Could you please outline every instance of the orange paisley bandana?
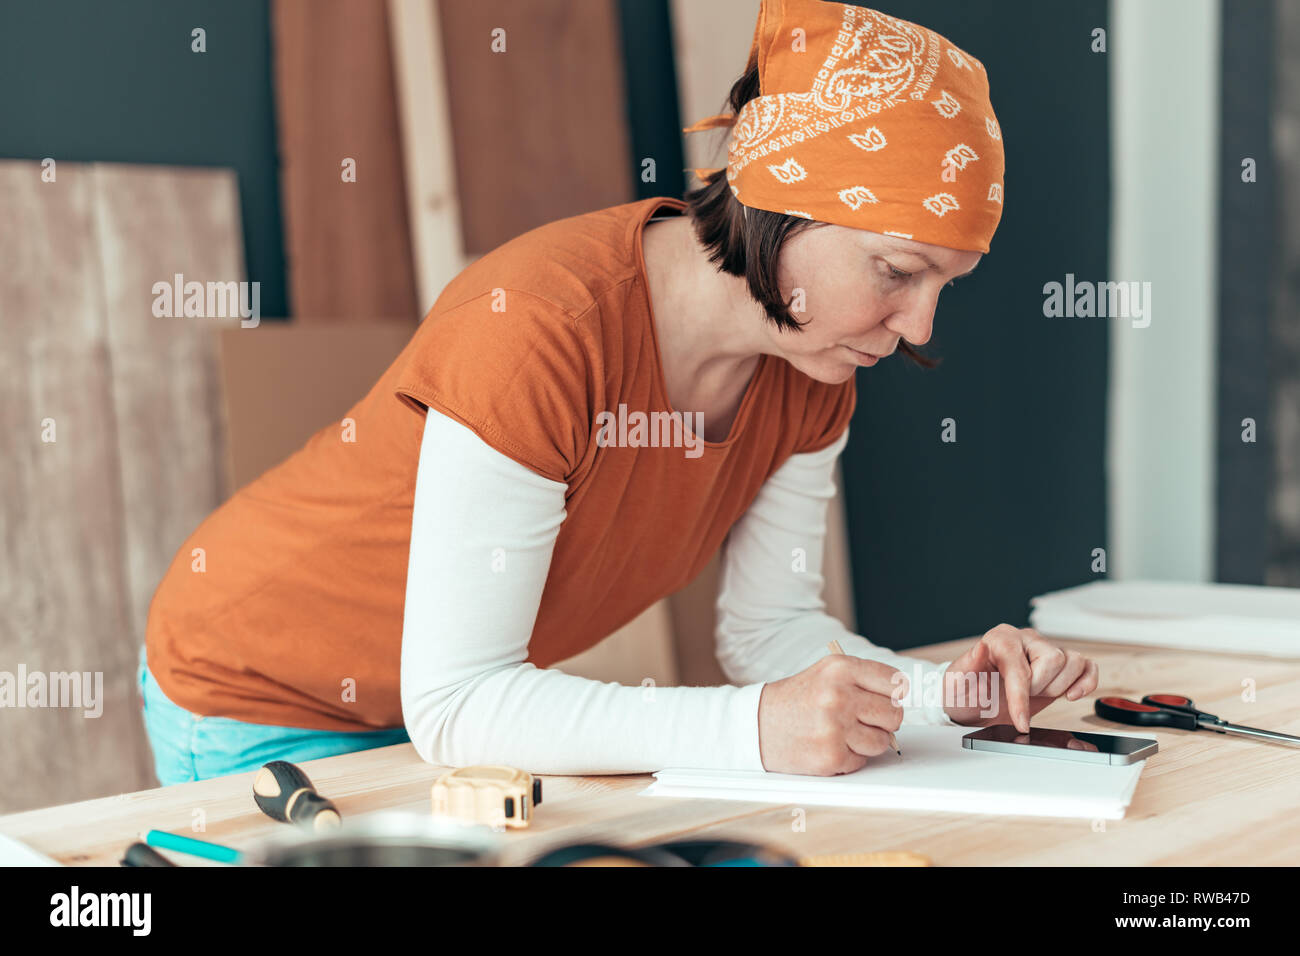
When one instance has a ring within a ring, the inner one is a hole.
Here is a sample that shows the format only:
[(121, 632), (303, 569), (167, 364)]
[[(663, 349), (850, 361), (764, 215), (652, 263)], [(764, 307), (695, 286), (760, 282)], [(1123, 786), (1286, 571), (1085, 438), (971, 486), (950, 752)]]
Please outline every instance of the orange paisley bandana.
[(761, 92), (736, 115), (712, 117), (685, 129), (685, 133), (731, 125), (726, 174), (734, 196), (746, 206), (892, 235), (955, 249), (986, 252), (1002, 214), (1004, 159), (1001, 131), (990, 102), (988, 78), (982, 63), (930, 29), (867, 8), (813, 0), (763, 0), (748, 63), (758, 65)]

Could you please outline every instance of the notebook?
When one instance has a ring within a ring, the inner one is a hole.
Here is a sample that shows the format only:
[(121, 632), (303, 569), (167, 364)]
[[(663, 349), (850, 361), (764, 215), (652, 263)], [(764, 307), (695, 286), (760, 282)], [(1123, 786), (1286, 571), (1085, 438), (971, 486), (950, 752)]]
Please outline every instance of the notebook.
[(1227, 584), (1129, 581), (1099, 581), (1031, 598), (1030, 626), (1049, 636), (1175, 648), (1300, 658), (1300, 589)]
[(14, 838), (0, 832), (0, 867), (25, 866), (61, 866), (58, 862), (36, 851)]
[(641, 795), (723, 799), (790, 804), (955, 812), (966, 814), (1022, 815), (1114, 820), (1122, 819), (1136, 788), (1145, 760), (1128, 766), (1097, 765), (1064, 760), (967, 750), (960, 740), (972, 727), (904, 725), (896, 734), (903, 756), (891, 752), (872, 759), (860, 771), (829, 777), (749, 771), (667, 769), (654, 774), (655, 782)]

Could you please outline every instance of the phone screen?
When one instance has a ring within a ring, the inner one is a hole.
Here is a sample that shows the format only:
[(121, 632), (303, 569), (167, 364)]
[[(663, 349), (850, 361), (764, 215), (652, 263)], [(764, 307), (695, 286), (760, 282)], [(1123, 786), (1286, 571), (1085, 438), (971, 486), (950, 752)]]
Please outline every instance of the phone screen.
[(1027, 740), (1012, 724), (1000, 724), (984, 728), (970, 736), (974, 739), (990, 740), (1006, 743), (1016, 743), (1032, 746), (1091, 751), (1112, 754), (1126, 754), (1133, 753), (1149, 745), (1151, 741), (1147, 739), (1082, 732), (1072, 732), (1032, 726)]
[(1076, 732), (1037, 727), (1032, 727), (1028, 735), (1022, 734), (1011, 724), (997, 724), (965, 735), (962, 745), (968, 749), (1020, 753), (1028, 753), (1036, 749), (1044, 756), (1057, 756), (1104, 763), (1130, 763), (1151, 756), (1158, 748), (1153, 739), (1083, 732)]

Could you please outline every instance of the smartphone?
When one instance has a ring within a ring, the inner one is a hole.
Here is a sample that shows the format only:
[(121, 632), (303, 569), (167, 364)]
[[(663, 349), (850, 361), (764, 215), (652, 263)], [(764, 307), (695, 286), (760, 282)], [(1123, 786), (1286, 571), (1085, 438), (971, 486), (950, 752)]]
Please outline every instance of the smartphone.
[(1151, 739), (1115, 735), (1057, 730), (1032, 726), (1029, 735), (1021, 734), (1012, 724), (996, 724), (968, 734), (962, 738), (963, 747), (968, 749), (1115, 765), (1128, 765), (1147, 758), (1158, 751), (1158, 743)]

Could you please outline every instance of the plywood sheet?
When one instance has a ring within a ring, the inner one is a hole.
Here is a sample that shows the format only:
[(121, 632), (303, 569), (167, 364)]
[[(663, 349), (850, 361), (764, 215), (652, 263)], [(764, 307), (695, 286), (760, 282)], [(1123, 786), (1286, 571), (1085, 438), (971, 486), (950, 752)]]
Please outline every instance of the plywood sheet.
[[(272, 7), (275, 89), (291, 312), (306, 321), (388, 317), (415, 318), (417, 306), (386, 3), (342, 0), (274, 0)], [(343, 160), (355, 160), (356, 181), (343, 181)]]
[(0, 708), (0, 809), (14, 810), (152, 786), (134, 682), (134, 647), (123, 555), (125, 535), (100, 252), (96, 237), (94, 174), (88, 166), (60, 163), (53, 183), (42, 183), (37, 162), (0, 161), (0, 207), (5, 210), (6, 229), (0, 230), (0, 314), (4, 334), (0, 357), (0, 489), (0, 669), (15, 675), (78, 672), (92, 675), (84, 686), (100, 698), (87, 717), (85, 707)]
[(380, 321), (367, 318), (347, 323), (316, 321), (306, 318), (286, 323), (267, 323), (258, 327), (226, 329), (220, 335), (222, 387), (227, 412), (230, 488), (240, 488), (289, 456), (321, 428), (337, 420), (376, 383), (416, 330), (415, 321)]
[[(465, 247), (469, 254), (483, 254), (529, 229), (572, 215), (632, 201), (637, 159), (630, 156), (619, 27), (614, 0), (534, 0), (525, 4), (505, 0), (477, 0), (473, 3), (441, 2), (439, 10)], [(505, 51), (493, 47), (494, 37), (502, 37)]]
[(244, 275), (236, 181), (232, 171), (98, 164), (94, 168), (97, 240), (101, 255), (106, 339), (112, 364), (112, 389), (117, 435), (131, 629), (142, 642), (150, 599), (179, 545), (224, 498), (224, 433), (215, 330), (222, 325), (240, 327), (238, 318), (154, 316), (155, 282), (173, 283), (178, 273), (188, 282), (242, 282)]

